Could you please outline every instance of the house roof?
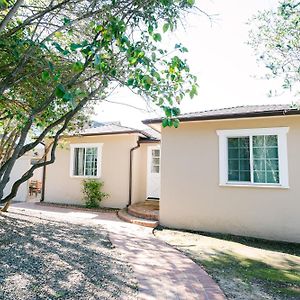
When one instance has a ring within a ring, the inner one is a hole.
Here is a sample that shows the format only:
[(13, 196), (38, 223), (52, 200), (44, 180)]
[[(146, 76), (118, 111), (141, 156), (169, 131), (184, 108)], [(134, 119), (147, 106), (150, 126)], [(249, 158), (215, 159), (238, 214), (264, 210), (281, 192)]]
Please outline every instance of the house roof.
[(113, 123), (98, 123), (96, 127), (90, 127), (83, 130), (77, 134), (74, 135), (89, 136), (102, 135), (123, 134), (130, 134), (135, 133), (139, 134), (142, 138), (155, 141), (159, 141), (160, 139), (160, 134), (154, 130), (150, 128), (145, 130), (141, 130), (129, 127), (123, 126), (116, 122), (111, 122)]
[[(241, 106), (210, 110), (182, 114), (177, 117), (180, 121), (190, 121), (211, 120), (226, 119), (245, 118), (258, 117), (275, 116), (296, 115), (300, 114), (300, 110), (298, 107), (294, 107), (288, 104), (282, 104), (280, 105), (257, 105)], [(145, 124), (154, 124), (162, 122), (162, 118), (155, 118), (142, 121)]]

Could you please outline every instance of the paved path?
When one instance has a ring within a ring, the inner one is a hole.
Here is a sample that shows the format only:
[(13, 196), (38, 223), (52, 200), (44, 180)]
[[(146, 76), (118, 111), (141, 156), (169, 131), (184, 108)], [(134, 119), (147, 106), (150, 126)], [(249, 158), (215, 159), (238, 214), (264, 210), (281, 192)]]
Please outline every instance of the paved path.
[(31, 203), (13, 204), (14, 209), (29, 209), (41, 218), (44, 214), (61, 218), (66, 221), (72, 221), (80, 219), (84, 219), (88, 223), (101, 225), (108, 231), (112, 243), (121, 251), (125, 258), (132, 266), (139, 284), (139, 299), (144, 300), (186, 300), (225, 300), (226, 298), (218, 286), (204, 270), (184, 255), (162, 241), (154, 237), (151, 229), (120, 221), (114, 213), (100, 213), (37, 205)]

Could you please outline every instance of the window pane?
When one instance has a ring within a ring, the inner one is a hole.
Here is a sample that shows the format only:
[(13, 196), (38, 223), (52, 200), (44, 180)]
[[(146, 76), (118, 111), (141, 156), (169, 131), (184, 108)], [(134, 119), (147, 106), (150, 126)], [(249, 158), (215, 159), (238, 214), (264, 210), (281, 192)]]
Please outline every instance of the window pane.
[(159, 157), (160, 155), (160, 150), (158, 149), (154, 149), (156, 150), (152, 150), (152, 156), (155, 157)]
[(238, 148), (234, 149), (230, 149), (229, 147), (228, 151), (228, 155), (229, 159), (233, 158), (234, 159), (238, 159), (239, 157), (239, 152)]
[(255, 148), (254, 146), (253, 151), (253, 158), (256, 159), (256, 158), (259, 159), (265, 159), (266, 154), (265, 152), (265, 148), (261, 147), (259, 148)]
[(241, 182), (246, 181), (250, 181), (250, 160), (249, 141), (249, 137), (240, 137), (236, 138), (228, 138), (228, 181), (239, 181)]
[(253, 162), (253, 166), (254, 170), (260, 171), (264, 171), (265, 169), (265, 160), (254, 160)]
[(263, 147), (264, 145), (264, 136), (253, 136), (253, 147)]
[(241, 159), (240, 162), (240, 170), (245, 171), (249, 171), (250, 169), (250, 160), (248, 159)]
[(238, 139), (234, 138), (228, 138), (228, 148), (238, 148)]
[(245, 159), (249, 159), (250, 157), (250, 155), (249, 148), (240, 148), (239, 151), (239, 158)]
[(279, 183), (279, 172), (271, 171), (272, 172), (268, 171), (267, 172), (267, 183)]
[(249, 149), (249, 137), (243, 137), (238, 139), (239, 141), (239, 147), (241, 148), (245, 148)]
[(151, 172), (154, 173), (159, 173), (159, 166), (152, 165)]
[(159, 164), (160, 159), (159, 158), (155, 158), (155, 157), (152, 159), (152, 163), (156, 165), (160, 165)]
[(276, 147), (278, 146), (277, 137), (276, 135), (268, 135), (270, 136), (265, 136), (265, 140), (266, 146), (270, 147), (271, 146)]
[(249, 181), (251, 180), (250, 175), (250, 171), (240, 171), (240, 176), (239, 180), (240, 179), (239, 181)]
[(267, 160), (266, 163), (266, 167), (267, 171), (278, 171), (279, 169), (279, 167), (278, 160), (274, 159), (270, 160)]
[(229, 170), (234, 170), (238, 171), (239, 169), (239, 160), (235, 159), (229, 159), (228, 164)]
[(239, 171), (230, 171), (229, 169), (228, 176), (228, 180), (231, 181), (239, 181)]
[(277, 148), (271, 147), (273, 148), (267, 148), (266, 153), (266, 157), (272, 159), (270, 158), (277, 159), (278, 157), (278, 148)]
[(84, 174), (84, 164), (85, 152), (85, 148), (75, 148), (74, 151), (74, 168), (73, 175), (78, 176), (83, 176)]
[(94, 148), (86, 148), (86, 152), (85, 167), (85, 175), (88, 176), (97, 176), (97, 151), (98, 151), (96, 147), (92, 147)]
[(254, 178), (254, 182), (261, 183), (279, 183), (279, 179), (278, 148), (278, 139), (276, 135), (268, 135), (264, 136), (253, 136), (253, 155), (254, 159), (253, 164)]
[(266, 183), (266, 172), (264, 171), (258, 171), (254, 170), (254, 182), (259, 183)]

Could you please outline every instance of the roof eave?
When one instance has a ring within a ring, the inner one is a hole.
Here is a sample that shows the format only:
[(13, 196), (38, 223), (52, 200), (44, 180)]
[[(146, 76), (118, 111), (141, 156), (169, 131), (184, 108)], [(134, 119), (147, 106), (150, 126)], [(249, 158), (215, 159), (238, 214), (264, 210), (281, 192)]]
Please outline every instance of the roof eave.
[(117, 131), (119, 132), (115, 131), (117, 132), (110, 132), (94, 133), (80, 133), (72, 135), (66, 135), (63, 137), (72, 137), (89, 136), (93, 136), (110, 135), (127, 134), (138, 134), (141, 132), (139, 131)]
[[(176, 117), (182, 122), (202, 121), (215, 120), (219, 120), (236, 119), (245, 118), (264, 117), (283, 116), (300, 115), (300, 110), (288, 110), (286, 111), (280, 110), (276, 111), (268, 111), (256, 112), (232, 114), (220, 115), (201, 116), (187, 117)], [(143, 123), (147, 125), (153, 124), (157, 124), (162, 122), (162, 119), (147, 119), (149, 120), (144, 120)]]

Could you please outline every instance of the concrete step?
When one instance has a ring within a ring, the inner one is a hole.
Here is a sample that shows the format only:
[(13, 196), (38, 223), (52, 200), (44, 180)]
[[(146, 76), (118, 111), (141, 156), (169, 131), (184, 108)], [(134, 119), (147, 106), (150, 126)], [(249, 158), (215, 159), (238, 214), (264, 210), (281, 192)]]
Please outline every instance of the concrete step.
[(123, 209), (119, 211), (118, 212), (117, 214), (120, 219), (126, 222), (127, 222), (143, 226), (148, 227), (154, 228), (158, 226), (159, 222), (154, 220), (150, 220), (142, 218), (137, 217), (132, 215), (127, 212), (127, 209)]
[(128, 208), (128, 213), (139, 218), (142, 218), (150, 220), (158, 221), (159, 219), (159, 203), (156, 201), (144, 201), (146, 202), (142, 202), (130, 205)]

